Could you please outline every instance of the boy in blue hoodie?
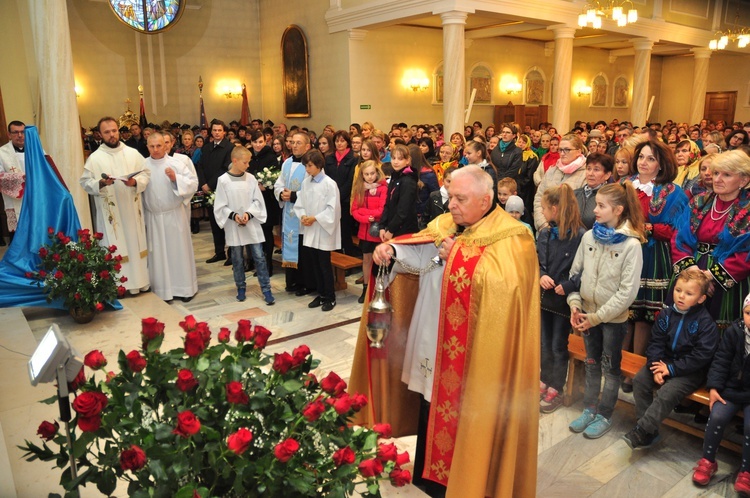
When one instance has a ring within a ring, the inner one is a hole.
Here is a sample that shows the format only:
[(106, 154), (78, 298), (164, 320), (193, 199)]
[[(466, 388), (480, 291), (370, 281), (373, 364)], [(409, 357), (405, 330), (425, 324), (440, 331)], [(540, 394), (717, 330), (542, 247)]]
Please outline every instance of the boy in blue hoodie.
[(703, 305), (706, 299), (710, 283), (708, 277), (697, 268), (689, 268), (680, 273), (676, 280), (673, 293), (674, 305), (660, 312), (651, 332), (651, 339), (646, 350), (647, 364), (636, 374), (633, 384), (637, 423), (636, 427), (622, 437), (632, 449), (648, 448), (659, 440), (659, 425), (682, 399), (703, 385), (706, 375), (719, 341), (719, 334), (715, 322)]

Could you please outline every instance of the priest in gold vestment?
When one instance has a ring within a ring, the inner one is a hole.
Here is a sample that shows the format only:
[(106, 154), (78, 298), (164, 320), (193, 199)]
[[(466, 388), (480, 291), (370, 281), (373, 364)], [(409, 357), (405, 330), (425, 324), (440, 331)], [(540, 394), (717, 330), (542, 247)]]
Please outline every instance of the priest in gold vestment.
[[(508, 215), (494, 201), (491, 177), (477, 167), (467, 166), (454, 172), (450, 192), (450, 213), (437, 218), (422, 232), (397, 238), (376, 248), (373, 259), (378, 264), (399, 260), (398, 246), (419, 246), (436, 251), (445, 267), (439, 291), (440, 301), (429, 304), (433, 313), (439, 313), (438, 331), (423, 331), (438, 334), (429, 420), (424, 441), (424, 479), (446, 486), (447, 498), (530, 498), (535, 496), (536, 487), (540, 340), (539, 273), (534, 241), (528, 229)], [(392, 423), (394, 435), (414, 434), (420, 397), (400, 382), (407, 333), (414, 308), (419, 282), (411, 275), (399, 275), (389, 288), (394, 311), (393, 325), (384, 352), (369, 348), (365, 332), (365, 318), (361, 324), (349, 390), (367, 393), (371, 404), (360, 413), (359, 424)]]

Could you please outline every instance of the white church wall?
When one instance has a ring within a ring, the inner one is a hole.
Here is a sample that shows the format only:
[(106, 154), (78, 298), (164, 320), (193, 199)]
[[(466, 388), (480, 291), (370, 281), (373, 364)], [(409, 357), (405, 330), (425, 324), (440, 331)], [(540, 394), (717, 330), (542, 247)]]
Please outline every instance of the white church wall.
[(0, 15), (0, 44), (3, 48), (0, 53), (0, 87), (2, 89), (4, 110), (7, 121), (19, 120), (29, 124), (36, 124), (36, 118), (34, 102), (38, 102), (38, 91), (34, 90), (36, 86), (32, 81), (36, 82), (36, 66), (34, 60), (34, 48), (32, 44), (31, 29), (28, 19), (28, 8), (26, 0), (5, 0), (2, 6), (2, 15)]

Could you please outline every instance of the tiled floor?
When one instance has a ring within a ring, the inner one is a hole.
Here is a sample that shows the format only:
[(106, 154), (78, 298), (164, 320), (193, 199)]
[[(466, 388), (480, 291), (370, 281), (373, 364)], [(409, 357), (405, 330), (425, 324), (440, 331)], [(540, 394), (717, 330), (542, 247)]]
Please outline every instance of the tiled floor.
[[(321, 360), (320, 373), (335, 371), (346, 378), (350, 373), (361, 307), (356, 301), (362, 287), (352, 284), (358, 275), (348, 277), (349, 289), (337, 293), (337, 307), (328, 313), (306, 307), (312, 296), (297, 297), (284, 292), (284, 272), (277, 266), (272, 283), (277, 305), (264, 305), (255, 279), (248, 277), (248, 301), (237, 303), (231, 269), (217, 264), (207, 265), (204, 261), (212, 255), (210, 233), (205, 222), (203, 231), (193, 237), (200, 291), (191, 303), (174, 302), (168, 305), (150, 293), (124, 299), (122, 311), (101, 313), (90, 325), (77, 325), (63, 312), (38, 308), (0, 309), (0, 497), (41, 497), (57, 489), (57, 475), (44, 463), (23, 461), (16, 445), (27, 439), (34, 440), (39, 420), (56, 417), (56, 407), (36, 402), (54, 394), (51, 384), (32, 388), (27, 381), (25, 354), (31, 353), (51, 322), (56, 322), (82, 352), (98, 348), (110, 359), (120, 349), (131, 350), (138, 344), (139, 322), (142, 317), (155, 316), (167, 324), (165, 347), (176, 347), (181, 341), (178, 323), (187, 313), (208, 322), (212, 329), (234, 324), (241, 318), (248, 318), (266, 326), (273, 331), (269, 352), (289, 350), (303, 343), (310, 347), (314, 356)], [(631, 406), (624, 403), (615, 413), (613, 430), (598, 440), (588, 440), (569, 431), (566, 426), (580, 413), (580, 404), (540, 418), (539, 436), (538, 497), (665, 497), (685, 498), (695, 496), (713, 497), (734, 496), (733, 483), (740, 457), (726, 450), (719, 451), (719, 472), (707, 489), (695, 488), (690, 479), (692, 468), (701, 455), (701, 439), (664, 427), (664, 441), (651, 450), (632, 452), (620, 438), (635, 423)], [(426, 496), (411, 486), (403, 489), (386, 488), (382, 496), (422, 497)], [(414, 437), (397, 441), (404, 448), (414, 448)], [(83, 491), (83, 496), (99, 496), (95, 489)], [(119, 489), (116, 496), (126, 496)]]

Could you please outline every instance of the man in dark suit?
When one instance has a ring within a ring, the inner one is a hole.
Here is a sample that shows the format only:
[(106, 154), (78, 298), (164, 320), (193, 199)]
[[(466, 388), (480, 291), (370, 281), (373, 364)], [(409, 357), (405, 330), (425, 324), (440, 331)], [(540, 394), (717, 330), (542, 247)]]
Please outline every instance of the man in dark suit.
[(131, 124), (130, 129), (131, 137), (125, 141), (125, 145), (134, 148), (139, 151), (144, 158), (148, 158), (149, 154), (147, 144), (145, 139), (142, 134), (142, 130), (139, 124)]
[[(226, 172), (231, 162), (231, 153), (234, 146), (226, 139), (227, 128), (224, 122), (219, 120), (212, 120), (211, 125), (211, 140), (206, 142), (202, 149), (201, 157), (196, 169), (198, 174), (199, 186), (206, 195), (215, 190), (219, 176)], [(205, 262), (212, 263), (224, 260), (227, 256), (225, 252), (225, 233), (217, 224), (212, 209), (210, 209), (210, 222), (215, 249), (215, 254)]]

